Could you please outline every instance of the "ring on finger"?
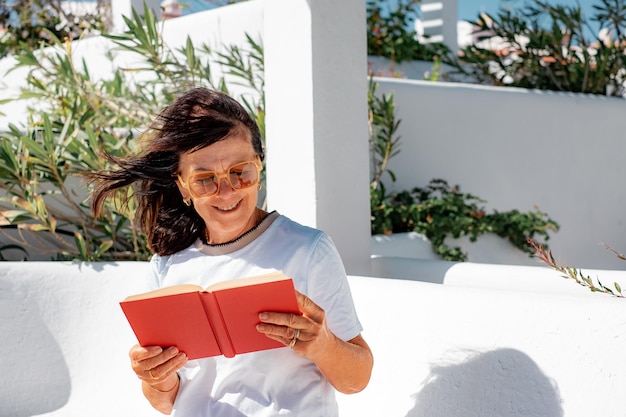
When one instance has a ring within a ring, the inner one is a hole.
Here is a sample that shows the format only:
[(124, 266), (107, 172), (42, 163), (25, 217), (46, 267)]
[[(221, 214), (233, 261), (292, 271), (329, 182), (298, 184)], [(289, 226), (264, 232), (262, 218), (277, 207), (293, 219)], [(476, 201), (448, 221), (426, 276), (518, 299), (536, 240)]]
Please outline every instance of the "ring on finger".
[(293, 349), (297, 341), (300, 334), (300, 329), (296, 329), (294, 335), (294, 336), (291, 341), (289, 345), (289, 347)]

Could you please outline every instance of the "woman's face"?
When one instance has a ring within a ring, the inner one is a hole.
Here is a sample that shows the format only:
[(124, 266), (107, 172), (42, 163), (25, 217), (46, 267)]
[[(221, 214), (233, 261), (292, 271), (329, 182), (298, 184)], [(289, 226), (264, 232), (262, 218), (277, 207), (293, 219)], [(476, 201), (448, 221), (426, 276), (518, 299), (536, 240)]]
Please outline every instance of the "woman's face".
[[(181, 182), (177, 180), (177, 184), (184, 200), (191, 199), (195, 210), (205, 222), (209, 236), (209, 243), (213, 244), (224, 243), (235, 239), (254, 226), (257, 222), (257, 215), (258, 185), (236, 190), (232, 188), (225, 176), (220, 178), (219, 190), (216, 194), (208, 197), (193, 198)], [(258, 160), (247, 133), (241, 132), (197, 151), (183, 154), (179, 161), (179, 175), (183, 182), (188, 182), (193, 174), (206, 171), (215, 171), (218, 175), (226, 173), (229, 167), (242, 162)]]

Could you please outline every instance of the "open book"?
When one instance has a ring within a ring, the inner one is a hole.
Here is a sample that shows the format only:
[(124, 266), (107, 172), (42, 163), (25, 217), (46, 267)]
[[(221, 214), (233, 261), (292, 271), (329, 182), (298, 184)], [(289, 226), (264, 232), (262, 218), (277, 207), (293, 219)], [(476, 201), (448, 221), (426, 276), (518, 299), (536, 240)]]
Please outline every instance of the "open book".
[(237, 279), (214, 284), (205, 289), (193, 284), (186, 284), (167, 287), (146, 293), (127, 297), (120, 304), (140, 344), (146, 346), (158, 345), (163, 347), (176, 346), (191, 359), (222, 355), (232, 357), (238, 354), (280, 347), (285, 347), (282, 343), (269, 338), (256, 330), (256, 325), (260, 322), (257, 315), (261, 312), (284, 312), (300, 314), (292, 280), (280, 271), (254, 277)]

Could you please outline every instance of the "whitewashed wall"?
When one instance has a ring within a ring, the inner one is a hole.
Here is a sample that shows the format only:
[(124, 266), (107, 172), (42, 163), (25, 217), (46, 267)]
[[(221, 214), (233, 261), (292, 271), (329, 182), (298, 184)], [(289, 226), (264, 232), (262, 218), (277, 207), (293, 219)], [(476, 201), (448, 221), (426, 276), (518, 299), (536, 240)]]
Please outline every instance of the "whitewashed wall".
[(582, 267), (608, 269), (625, 269), (626, 264), (598, 243), (604, 242), (619, 251), (626, 251), (626, 224), (624, 216), (626, 205), (626, 165), (623, 161), (626, 151), (626, 135), (623, 128), (623, 121), (626, 114), (626, 101), (622, 99), (569, 93), (559, 93), (447, 83), (378, 78), (378, 93), (393, 94), (401, 124), (399, 130), (401, 136), (400, 153), (391, 160), (389, 167), (397, 176), (396, 191), (427, 185), (432, 178), (444, 178), (451, 185), (461, 185), (461, 191), (486, 199), (486, 209), (528, 211), (536, 207), (547, 213), (562, 226), (549, 242), (556, 257), (569, 264)]
[[(426, 282), (350, 276), (349, 281), (365, 337), (374, 352), (375, 362), (370, 385), (359, 394), (338, 396), (341, 417), (562, 417), (622, 417), (626, 408), (626, 372), (620, 361), (625, 346), (623, 313), (624, 300), (593, 293), (564, 280), (546, 268), (439, 263), (425, 260), (413, 268), (413, 278), (428, 277)], [(101, 263), (30, 262), (8, 262), (0, 264), (0, 328), (4, 331), (0, 367), (7, 377), (0, 379), (0, 417), (48, 416), (53, 417), (155, 417), (161, 414), (153, 410), (141, 394), (139, 381), (130, 369), (127, 351), (136, 340), (117, 303), (128, 295), (144, 291), (148, 264), (139, 262)], [(625, 283), (624, 273), (617, 279)]]
[[(623, 307), (621, 300), (598, 294), (582, 294), (578, 296), (568, 292), (552, 292), (525, 280), (533, 267), (508, 267), (500, 270), (499, 282), (507, 281), (517, 289), (468, 287), (474, 280), (469, 276), (459, 277), (459, 286), (371, 278), (353, 277), (350, 282), (361, 319), (365, 328), (363, 334), (376, 356), (371, 384), (361, 393), (350, 396), (339, 395), (342, 416), (436, 417), (557, 417), (622, 416), (626, 403), (619, 390), (625, 375), (615, 364), (624, 340), (623, 325), (614, 317)], [(423, 269), (414, 269), (416, 276), (422, 275)], [(570, 284), (562, 280), (556, 282), (565, 286)], [(506, 279), (516, 275), (522, 280)]]

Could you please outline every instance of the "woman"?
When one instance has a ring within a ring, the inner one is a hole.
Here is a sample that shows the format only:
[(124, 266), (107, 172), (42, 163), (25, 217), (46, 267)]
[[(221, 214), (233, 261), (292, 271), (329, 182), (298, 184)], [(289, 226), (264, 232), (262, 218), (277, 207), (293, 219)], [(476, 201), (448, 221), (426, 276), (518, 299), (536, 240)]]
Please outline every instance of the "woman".
[(217, 357), (190, 361), (175, 347), (133, 346), (129, 353), (133, 370), (142, 381), (143, 394), (158, 411), (179, 416), (335, 416), (338, 412), (333, 389), (346, 393), (358, 392), (368, 384), (373, 363), (371, 351), (363, 338), (341, 260), (330, 238), (320, 231), (300, 225), (275, 212), (268, 213), (257, 207), (260, 168), (264, 157), (258, 126), (242, 106), (225, 94), (196, 87), (182, 95), (162, 111), (151, 127), (152, 135), (147, 137), (139, 154), (116, 162), (120, 169), (97, 174), (93, 198), (94, 213), (101, 213), (104, 200), (114, 195), (118, 189), (134, 184), (138, 203), (137, 216), (153, 253), (151, 269), (157, 287), (193, 282), (205, 287), (215, 282), (281, 270), (293, 279), (302, 316), (268, 311), (259, 315), (258, 331), (288, 347), (238, 355), (233, 358)]

